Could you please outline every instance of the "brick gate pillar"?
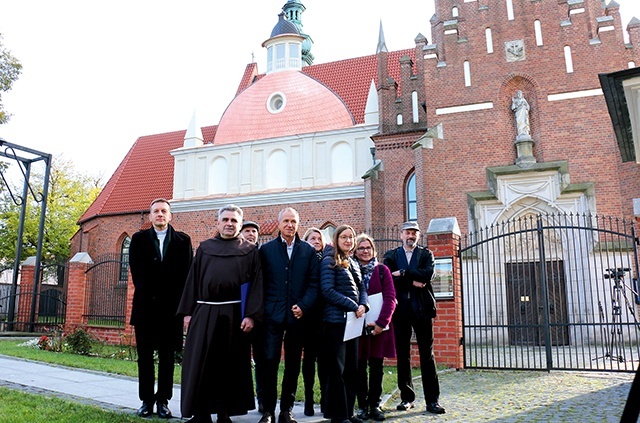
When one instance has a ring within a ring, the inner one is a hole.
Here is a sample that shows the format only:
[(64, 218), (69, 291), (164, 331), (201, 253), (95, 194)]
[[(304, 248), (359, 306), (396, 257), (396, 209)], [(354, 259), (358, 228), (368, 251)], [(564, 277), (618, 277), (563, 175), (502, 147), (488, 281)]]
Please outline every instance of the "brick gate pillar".
[(67, 293), (67, 301), (65, 327), (64, 331), (69, 332), (78, 326), (86, 323), (83, 316), (85, 312), (85, 298), (87, 278), (86, 270), (93, 262), (90, 256), (85, 252), (76, 253), (69, 263), (69, 269)]
[[(13, 330), (22, 331), (27, 331), (29, 327), (31, 308), (33, 297), (35, 270), (36, 256), (30, 256), (21, 264), (20, 273), (20, 288), (14, 320), (18, 325)], [(36, 304), (36, 314), (38, 310), (38, 308)], [(37, 321), (37, 314), (35, 317), (35, 321)]]
[(452, 260), (453, 298), (443, 298), (437, 299), (437, 315), (434, 325), (434, 349), (437, 362), (459, 369), (464, 367), (463, 348), (462, 293), (461, 288), (459, 255), (461, 235), (456, 217), (431, 219), (426, 235), (428, 248), (433, 252), (435, 258), (446, 258)]

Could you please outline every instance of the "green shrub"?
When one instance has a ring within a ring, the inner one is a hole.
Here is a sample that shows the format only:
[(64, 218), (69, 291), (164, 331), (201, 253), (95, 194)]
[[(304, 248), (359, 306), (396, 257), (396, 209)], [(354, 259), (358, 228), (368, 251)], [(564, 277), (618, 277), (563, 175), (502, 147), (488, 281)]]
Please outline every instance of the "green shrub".
[(65, 336), (65, 341), (70, 351), (76, 354), (85, 355), (89, 355), (92, 349), (93, 344), (95, 341), (93, 337), (82, 327), (77, 327)]

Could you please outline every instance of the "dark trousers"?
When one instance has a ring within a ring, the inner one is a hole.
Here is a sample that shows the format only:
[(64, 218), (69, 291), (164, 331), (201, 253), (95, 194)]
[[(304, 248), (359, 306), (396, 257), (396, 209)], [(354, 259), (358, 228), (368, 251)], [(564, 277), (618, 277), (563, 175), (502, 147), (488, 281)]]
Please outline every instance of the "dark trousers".
[(414, 402), (416, 396), (412, 383), (410, 357), (412, 327), (415, 332), (419, 351), (421, 375), (425, 400), (427, 404), (438, 401), (440, 393), (439, 382), (436, 369), (436, 364), (433, 349), (434, 338), (433, 329), (433, 319), (418, 317), (411, 313), (398, 313), (396, 309), (393, 319), (397, 359), (398, 385), (402, 401)]
[(324, 410), (324, 417), (337, 420), (345, 420), (354, 415), (354, 410), (357, 388), (358, 358), (358, 338), (343, 342), (345, 323), (324, 323), (323, 329), (323, 360), (327, 374), (325, 392), (326, 400)]
[(262, 390), (262, 398), (265, 411), (275, 413), (277, 398), (277, 378), (281, 355), (282, 346), (284, 342), (284, 371), (281, 390), (280, 403), (280, 412), (293, 410), (301, 363), (303, 344), (303, 325), (296, 325), (289, 327), (285, 324), (278, 324), (271, 322), (264, 322), (264, 346), (265, 350)]
[[(173, 383), (175, 356), (174, 357), (175, 350), (174, 346), (160, 345), (156, 342), (158, 334), (155, 328), (144, 327), (139, 325), (135, 327), (136, 344), (138, 360), (139, 397), (141, 401), (151, 404), (156, 401), (167, 402), (172, 398), (173, 390)], [(157, 391), (154, 392), (155, 384), (155, 376), (154, 353), (157, 349), (158, 353), (158, 384)]]
[(326, 377), (320, 356), (321, 340), (322, 333), (321, 330), (321, 319), (314, 316), (315, 320), (307, 322), (307, 326), (304, 333), (303, 342), (304, 355), (302, 363), (302, 371), (305, 395), (305, 402), (314, 404), (314, 388), (316, 372), (316, 362), (317, 364), (317, 370), (321, 391), (321, 404), (323, 395), (322, 388), (326, 382)]
[(362, 359), (358, 361), (358, 376), (357, 397), (359, 407), (363, 409), (367, 408), (372, 409), (380, 406), (382, 392), (383, 370), (383, 358), (370, 358), (368, 359)]
[(255, 322), (254, 327), (251, 332), (252, 356), (253, 354), (255, 380), (256, 392), (256, 396), (259, 404), (262, 404), (263, 400), (263, 383), (264, 385), (263, 377), (265, 362), (264, 337), (264, 328), (262, 322)]

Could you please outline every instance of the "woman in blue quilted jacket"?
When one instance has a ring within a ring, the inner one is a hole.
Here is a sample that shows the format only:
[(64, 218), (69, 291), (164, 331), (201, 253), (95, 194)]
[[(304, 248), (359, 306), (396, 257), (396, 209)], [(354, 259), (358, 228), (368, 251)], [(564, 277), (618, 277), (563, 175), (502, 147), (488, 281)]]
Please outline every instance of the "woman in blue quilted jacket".
[(323, 357), (326, 368), (327, 380), (325, 389), (326, 401), (324, 409), (324, 417), (330, 419), (332, 423), (359, 423), (363, 421), (354, 415), (354, 410), (357, 388), (358, 354), (358, 338), (343, 341), (347, 312), (354, 312), (357, 317), (362, 317), (368, 310), (368, 299), (366, 290), (362, 283), (359, 266), (351, 257), (355, 246), (355, 230), (346, 224), (337, 228), (333, 236), (333, 248), (326, 251), (321, 264), (321, 290), (325, 305), (323, 317)]

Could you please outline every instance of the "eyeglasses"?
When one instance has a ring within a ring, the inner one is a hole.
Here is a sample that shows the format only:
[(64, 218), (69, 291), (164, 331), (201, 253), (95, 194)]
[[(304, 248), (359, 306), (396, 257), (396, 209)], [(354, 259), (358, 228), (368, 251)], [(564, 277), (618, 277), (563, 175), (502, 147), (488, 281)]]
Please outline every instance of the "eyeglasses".
[(367, 247), (358, 247), (357, 250), (360, 251), (371, 251), (373, 248), (369, 246)]
[(340, 234), (339, 239), (343, 241), (350, 240), (354, 240), (354, 237), (349, 235), (341, 235)]

